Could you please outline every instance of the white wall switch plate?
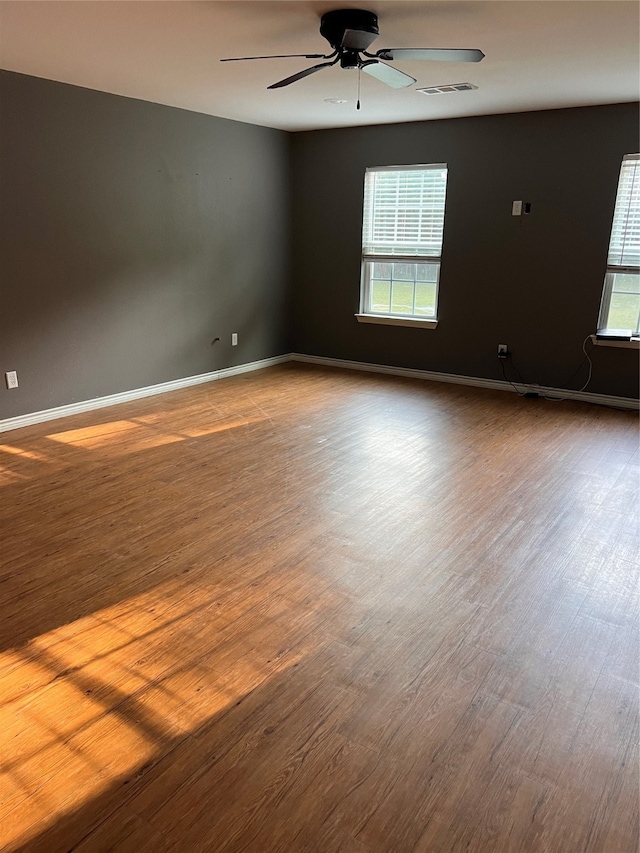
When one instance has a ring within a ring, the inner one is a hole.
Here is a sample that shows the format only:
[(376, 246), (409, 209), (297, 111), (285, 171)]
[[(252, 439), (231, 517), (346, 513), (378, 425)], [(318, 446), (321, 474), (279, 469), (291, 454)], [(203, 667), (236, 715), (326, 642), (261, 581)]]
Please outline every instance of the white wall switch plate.
[(517, 201), (513, 201), (512, 206), (512, 216), (518, 216), (522, 215), (522, 211), (523, 201), (518, 199)]
[(237, 346), (238, 344), (238, 334), (236, 333), (232, 333), (231, 340), (232, 347), (233, 346)]

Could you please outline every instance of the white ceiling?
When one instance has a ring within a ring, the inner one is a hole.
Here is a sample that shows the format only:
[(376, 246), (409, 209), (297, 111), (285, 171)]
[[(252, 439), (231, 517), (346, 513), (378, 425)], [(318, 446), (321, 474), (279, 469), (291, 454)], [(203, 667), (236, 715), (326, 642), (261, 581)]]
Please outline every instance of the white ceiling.
[[(0, 66), (6, 69), (121, 95), (270, 127), (295, 130), (397, 122), (633, 101), (639, 99), (639, 4), (633, 0), (536, 0), (486, 0), (361, 0), (357, 3), (304, 0), (214, 2), (183, 0), (81, 0), (72, 3), (65, 0), (0, 2)], [(378, 14), (381, 35), (369, 50), (385, 47), (469, 47), (482, 49), (487, 56), (481, 63), (399, 62), (395, 65), (418, 79), (417, 85), (396, 91), (362, 74), (362, 110), (355, 111), (357, 74), (337, 67), (325, 69), (290, 86), (269, 92), (265, 87), (319, 60), (289, 59), (220, 64), (221, 57), (331, 51), (318, 29), (320, 15), (331, 8), (365, 8)], [(475, 83), (477, 91), (425, 97), (414, 89), (460, 82)], [(324, 102), (331, 98), (349, 101), (339, 105)]]

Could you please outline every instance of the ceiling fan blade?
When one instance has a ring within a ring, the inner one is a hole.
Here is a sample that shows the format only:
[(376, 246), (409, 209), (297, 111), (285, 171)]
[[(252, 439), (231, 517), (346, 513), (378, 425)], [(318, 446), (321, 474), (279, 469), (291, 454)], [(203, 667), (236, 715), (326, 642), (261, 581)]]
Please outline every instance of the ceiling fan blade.
[(346, 29), (342, 39), (341, 46), (349, 50), (364, 51), (369, 47), (378, 36), (378, 34), (360, 30)]
[(325, 59), (330, 58), (336, 54), (335, 50), (331, 55), (317, 54), (304, 54), (282, 55), (257, 56), (226, 58), (220, 59), (221, 62), (255, 60), (281, 58), (303, 58), (312, 59), (321, 58)]
[(337, 59), (331, 62), (322, 63), (312, 66), (293, 75), (268, 86), (267, 89), (274, 89), (283, 87), (289, 85), (314, 73), (323, 68), (335, 65), (337, 61)]
[(389, 86), (396, 88), (401, 88), (409, 86), (416, 82), (416, 79), (398, 69), (376, 60), (372, 60), (361, 63), (361, 70)]
[(388, 48), (377, 51), (375, 56), (381, 59), (389, 61), (398, 60), (418, 60), (441, 61), (476, 62), (481, 61), (485, 55), (481, 50), (475, 49), (447, 49), (433, 48), (429, 49), (411, 48)]

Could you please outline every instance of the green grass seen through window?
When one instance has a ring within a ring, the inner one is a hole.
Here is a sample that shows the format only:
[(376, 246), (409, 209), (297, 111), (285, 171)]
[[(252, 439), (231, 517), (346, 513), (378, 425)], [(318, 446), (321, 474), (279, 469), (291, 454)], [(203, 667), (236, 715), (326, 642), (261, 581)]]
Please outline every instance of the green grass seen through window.
[(640, 312), (640, 295), (636, 294), (630, 294), (612, 293), (609, 312), (608, 327), (618, 329), (630, 329), (637, 333), (638, 327), (638, 319)]
[(618, 329), (629, 329), (638, 335), (638, 329), (640, 313), (640, 276), (636, 274), (616, 273), (614, 278), (607, 321), (607, 328)]
[(373, 279), (371, 283), (371, 311), (375, 313), (387, 313), (431, 317), (435, 316), (436, 286), (435, 282), (415, 282), (415, 308), (414, 304), (414, 283), (400, 280), (385, 281)]

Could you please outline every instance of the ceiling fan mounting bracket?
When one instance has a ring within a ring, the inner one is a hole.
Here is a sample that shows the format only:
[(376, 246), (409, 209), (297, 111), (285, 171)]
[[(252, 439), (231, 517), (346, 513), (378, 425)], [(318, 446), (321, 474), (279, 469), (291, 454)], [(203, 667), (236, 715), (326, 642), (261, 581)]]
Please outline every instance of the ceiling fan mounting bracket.
[(335, 50), (342, 46), (345, 31), (350, 30), (369, 33), (375, 36), (379, 35), (378, 20), (376, 15), (368, 11), (352, 9), (330, 11), (321, 16), (320, 33), (330, 44)]

